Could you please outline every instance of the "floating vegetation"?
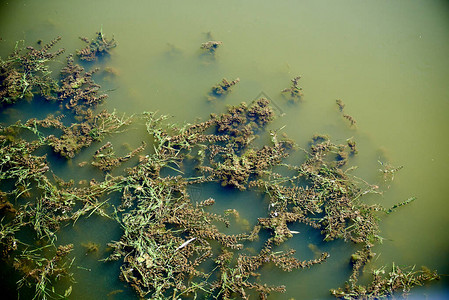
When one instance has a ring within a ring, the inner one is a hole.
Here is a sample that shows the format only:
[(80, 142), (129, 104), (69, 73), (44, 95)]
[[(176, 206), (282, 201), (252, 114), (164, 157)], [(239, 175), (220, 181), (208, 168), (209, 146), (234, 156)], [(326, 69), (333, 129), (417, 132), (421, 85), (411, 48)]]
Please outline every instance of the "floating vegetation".
[(292, 83), (290, 88), (286, 88), (281, 91), (281, 93), (285, 95), (285, 94), (288, 95), (290, 101), (295, 102), (296, 102), (300, 101), (302, 96), (303, 96), (302, 89), (303, 88), (299, 87), (299, 81), (301, 77), (302, 76), (296, 76), (298, 77), (294, 77), (291, 81)]
[(64, 126), (58, 119), (57, 122), (53, 122), (47, 118), (41, 121), (32, 119), (32, 123), (35, 127), (40, 125), (45, 128), (56, 128), (62, 130), (62, 134), (58, 137), (54, 135), (49, 135), (46, 139), (47, 144), (57, 153), (64, 157), (73, 158), (81, 149), (89, 146), (95, 141), (100, 141), (108, 134), (121, 132), (125, 126), (130, 124), (131, 120), (130, 118), (118, 117), (115, 111), (110, 113), (105, 110), (95, 115), (85, 116), (85, 121), (83, 122), (73, 124), (69, 127)]
[(220, 41), (209, 41), (202, 44), (200, 48), (210, 54), (214, 55), (219, 46), (220, 46), (224, 43)]
[(385, 272), (386, 266), (372, 271), (372, 281), (367, 285), (356, 285), (359, 271), (361, 267), (367, 263), (373, 257), (369, 250), (367, 251), (358, 252), (352, 256), (353, 264), (353, 272), (351, 276), (350, 282), (346, 284), (344, 288), (334, 289), (331, 290), (332, 295), (338, 298), (350, 300), (354, 299), (375, 299), (390, 298), (394, 296), (395, 292), (401, 291), (405, 299), (409, 293), (411, 288), (415, 286), (421, 286), (429, 282), (440, 279), (436, 271), (432, 271), (425, 267), (420, 270), (414, 270), (414, 267), (401, 268), (393, 263), (390, 272)]
[(63, 53), (65, 49), (60, 49), (54, 52), (50, 52), (51, 48), (62, 38), (58, 37), (39, 49), (28, 46), (25, 49), (24, 46), (20, 47), (19, 45), (24, 43), (17, 42), (13, 53), (4, 60), (0, 58), (0, 104), (11, 104), (23, 98), (31, 98), (35, 95), (39, 95), (47, 99), (53, 99), (53, 94), (57, 88), (57, 83), (50, 75), (52, 71), (49, 71), (47, 63)]
[(229, 81), (225, 78), (223, 78), (221, 82), (216, 85), (212, 87), (211, 91), (209, 94), (208, 101), (212, 101), (229, 93), (230, 92), (232, 87), (237, 84), (240, 80), (239, 78), (235, 79), (236, 80)]
[(14, 259), (14, 268), (25, 275), (17, 284), (19, 289), (25, 286), (35, 288), (35, 299), (51, 299), (56, 297), (63, 298), (70, 296), (72, 290), (72, 286), (70, 286), (65, 290), (64, 294), (59, 294), (54, 291), (54, 285), (55, 281), (65, 278), (73, 282), (72, 274), (68, 272), (74, 260), (68, 260), (66, 256), (73, 250), (73, 245), (58, 246), (53, 256), (49, 259), (44, 257), (42, 252), (47, 247), (31, 250), (26, 249)]
[[(95, 69), (87, 72), (69, 55), (60, 80), (51, 91), (63, 105), (64, 113), (75, 120), (70, 126), (64, 124), (65, 116), (61, 114), (0, 127), (0, 254), (5, 263), (10, 262), (23, 277), (18, 283), (19, 292), (24, 287), (35, 288), (35, 299), (70, 296), (72, 275), (69, 271), (74, 261), (70, 257), (73, 245), (59, 246), (55, 244), (61, 228), (94, 214), (114, 222), (122, 231), (121, 238), (108, 244), (111, 250), (103, 261), (120, 261), (119, 277), (133, 288), (139, 297), (152, 299), (205, 298), (227, 299), (236, 298), (248, 299), (256, 293), (264, 300), (272, 293), (285, 292), (286, 286), (271, 286), (260, 282), (260, 269), (269, 264), (287, 272), (309, 268), (327, 261), (330, 254), (309, 243), (316, 259), (300, 260), (295, 249), (276, 248), (300, 232), (288, 229), (294, 224), (302, 224), (320, 232), (324, 242), (339, 239), (356, 244), (358, 250), (351, 256), (352, 272), (345, 287), (331, 290), (332, 295), (346, 299), (374, 299), (391, 296), (397, 291), (407, 292), (414, 286), (438, 279), (438, 273), (425, 269), (420, 271), (394, 266), (386, 276), (383, 269), (374, 270), (372, 282), (364, 286), (357, 284), (362, 270), (374, 258), (373, 246), (382, 241), (379, 228), (379, 218), (413, 201), (414, 197), (386, 209), (381, 205), (364, 203), (363, 195), (381, 193), (378, 187), (350, 174), (350, 158), (358, 152), (353, 137), (340, 144), (333, 143), (329, 136), (318, 134), (312, 137), (305, 152), (307, 158), (295, 164), (286, 164), (286, 160), (296, 149), (295, 143), (277, 130), (268, 130), (266, 126), (274, 120), (275, 114), (267, 99), (261, 98), (249, 104), (242, 102), (202, 122), (180, 125), (170, 123), (167, 117), (150, 111), (136, 117), (119, 117), (116, 112), (97, 111), (96, 106), (107, 97), (99, 93), (100, 86), (91, 80)], [(223, 215), (209, 212), (216, 200), (211, 198), (194, 202), (188, 190), (207, 184), (215, 184), (244, 193), (251, 191), (268, 202), (268, 211), (259, 217), (253, 226), (234, 208), (227, 209)], [(72, 159), (87, 148), (96, 146), (91, 160), (78, 163), (79, 168), (89, 164), (104, 172), (102, 178), (87, 178), (65, 181), (55, 175), (47, 159), (49, 150), (66, 159)], [(110, 141), (99, 142), (122, 131), (137, 118), (144, 121), (148, 135), (138, 148), (128, 148), (129, 154), (117, 156)], [(115, 46), (115, 41), (107, 41), (100, 33), (84, 52), (89, 59)], [(36, 83), (36, 88), (25, 89), (21, 86), (3, 94), (2, 103), (12, 103), (28, 92), (41, 97), (42, 91)], [(218, 96), (226, 94), (240, 79), (229, 82), (224, 78), (211, 92)], [(297, 76), (292, 81), (292, 87), (282, 91), (299, 100), (302, 95)], [(231, 225), (230, 215), (245, 228), (237, 234), (228, 234), (222, 229)], [(384, 180), (393, 180), (398, 169), (381, 162)], [(98, 252), (101, 245), (89, 241), (81, 244), (86, 254)], [(59, 38), (32, 56), (49, 59), (57, 56), (46, 52)], [(10, 74), (23, 72), (23, 64), (10, 64), (5, 68)], [(55, 281), (64, 278), (66, 285), (60, 292), (55, 289)], [(216, 49), (221, 42), (209, 42), (204, 50)], [(30, 73), (38, 74), (44, 66), (39, 62)], [(111, 194), (120, 198), (118, 206), (111, 203)], [(264, 244), (258, 252), (252, 243), (257, 240)], [(343, 113), (344, 103), (337, 100), (338, 109)], [(105, 42), (101, 51), (90, 46), (99, 44)], [(127, 168), (116, 168), (128, 160)], [(117, 289), (109, 294), (123, 292)]]
[[(144, 150), (146, 146), (146, 142), (142, 142), (142, 145), (132, 151), (126, 155), (122, 157), (116, 157), (110, 142), (107, 143), (98, 149), (93, 156), (93, 160), (92, 165), (98, 168), (103, 171), (109, 171), (118, 166), (122, 163), (129, 160), (133, 157), (138, 153)], [(106, 149), (106, 153), (101, 153), (105, 151)]]
[(108, 97), (106, 94), (99, 95), (100, 86), (92, 81), (92, 77), (93, 73), (97, 72), (98, 68), (95, 69), (89, 72), (84, 72), (84, 68), (74, 63), (73, 55), (69, 55), (67, 59), (67, 64), (61, 71), (60, 87), (58, 90), (58, 100), (65, 103), (66, 108), (74, 110), (78, 113), (80, 113), (90, 107), (94, 107)]
[(78, 55), (81, 60), (90, 61), (96, 60), (99, 57), (110, 53), (110, 49), (117, 47), (117, 43), (113, 36), (112, 39), (107, 39), (103, 33), (101, 29), (100, 31), (96, 33), (96, 37), (90, 41), (87, 37), (80, 37), (81, 40), (88, 44), (84, 49), (78, 50), (76, 54)]

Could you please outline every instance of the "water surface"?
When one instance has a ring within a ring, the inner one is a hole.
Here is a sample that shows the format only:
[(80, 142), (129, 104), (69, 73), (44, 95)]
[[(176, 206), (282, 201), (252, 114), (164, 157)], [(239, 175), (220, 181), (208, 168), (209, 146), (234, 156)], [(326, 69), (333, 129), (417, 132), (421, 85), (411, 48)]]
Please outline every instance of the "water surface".
[[(375, 184), (382, 183), (378, 160), (405, 167), (396, 176), (383, 195), (369, 200), (381, 203), (387, 207), (415, 196), (418, 200), (383, 219), (381, 224), (384, 243), (375, 247), (378, 258), (367, 269), (395, 262), (402, 265), (425, 265), (444, 274), (449, 272), (448, 205), (449, 185), (449, 117), (449, 3), (445, 1), (211, 1), (55, 1), (26, 1), (3, 1), (0, 5), (0, 54), (2, 58), (12, 50), (17, 39), (32, 43), (40, 39), (48, 41), (59, 35), (64, 38), (57, 46), (66, 48), (66, 54), (84, 46), (78, 36), (91, 36), (101, 28), (107, 36), (114, 35), (119, 44), (110, 57), (97, 64), (115, 68), (120, 73), (116, 76), (101, 74), (96, 78), (105, 89), (113, 89), (105, 107), (132, 114), (155, 110), (171, 115), (176, 122), (192, 122), (197, 118), (206, 119), (209, 113), (223, 111), (226, 105), (252, 101), (263, 92), (286, 114), (274, 121), (273, 128), (285, 127), (284, 131), (304, 148), (313, 133), (329, 133), (337, 143), (353, 136), (358, 143), (359, 154), (352, 162), (360, 167), (355, 174)], [(313, 299), (330, 297), (328, 290), (342, 285), (350, 274), (349, 256), (353, 249), (342, 242), (322, 243), (318, 233), (306, 228), (300, 228), (301, 233), (288, 242), (288, 246), (295, 247), (300, 258), (308, 259), (314, 256), (308, 244), (314, 244), (322, 251), (329, 251), (331, 256), (325, 264), (310, 269), (286, 273), (268, 270), (261, 277), (273, 284), (286, 284), (287, 294), (272, 295), (273, 299)], [(117, 278), (117, 266), (101, 264), (93, 257), (81, 257), (77, 263), (93, 271), (77, 270), (72, 299), (100, 299), (113, 290), (124, 289), (115, 299), (136, 298)], [(120, 237), (120, 232), (100, 219), (92, 219), (67, 230), (60, 242), (96, 240), (104, 246), (107, 242)], [(228, 97), (211, 103), (205, 99), (210, 87), (224, 78), (242, 80)], [(288, 86), (290, 79), (302, 74), (303, 102), (290, 104), (279, 92)], [(214, 60), (202, 55), (199, 47), (209, 36), (224, 42)], [(25, 104), (23, 109), (13, 107), (1, 112), (1, 122), (11, 122), (26, 117), (33, 109)], [(229, 208), (228, 199), (235, 197), (217, 189), (205, 189), (201, 192), (204, 197), (214, 196), (217, 200), (217, 211)], [(417, 297), (447, 292), (447, 278), (438, 283), (416, 290)], [(337, 110), (334, 99), (342, 99), (346, 105), (345, 110), (357, 120), (357, 128), (350, 128)], [(144, 137), (139, 130), (131, 130), (125, 141), (137, 146)], [(65, 178), (77, 178), (68, 164), (55, 161)], [(242, 213), (252, 225), (257, 217), (258, 209), (245, 211), (243, 206)], [(102, 232), (91, 229), (101, 226)]]

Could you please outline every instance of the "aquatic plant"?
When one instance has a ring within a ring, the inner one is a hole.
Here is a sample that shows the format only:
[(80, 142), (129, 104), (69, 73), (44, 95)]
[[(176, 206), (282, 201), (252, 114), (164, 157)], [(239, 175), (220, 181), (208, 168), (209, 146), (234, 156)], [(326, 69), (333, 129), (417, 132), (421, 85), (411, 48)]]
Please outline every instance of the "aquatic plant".
[(236, 80), (229, 81), (225, 78), (223, 78), (221, 82), (214, 86), (212, 88), (210, 92), (208, 97), (208, 101), (212, 101), (229, 93), (230, 92), (232, 87), (237, 84), (240, 80), (239, 78), (235, 79)]
[[(146, 143), (142, 141), (142, 145), (132, 151), (126, 155), (122, 157), (116, 157), (113, 151), (112, 144), (109, 142), (99, 148), (94, 154), (93, 159), (92, 165), (98, 168), (103, 171), (109, 171), (116, 167), (122, 163), (130, 159), (145, 149)], [(101, 153), (105, 151), (106, 149), (107, 153)]]
[(358, 151), (356, 147), (356, 142), (351, 138), (347, 140), (347, 144), (350, 149), (351, 149), (351, 152), (349, 152), (353, 155), (358, 153)]
[[(8, 222), (10, 223), (5, 222), (5, 215), (0, 222), (0, 257), (8, 257), (13, 251), (17, 250), (19, 240), (15, 236), (17, 232), (19, 232), (23, 225), (19, 222), (18, 218), (15, 222)], [(11, 213), (16, 213), (11, 206), (13, 205), (8, 202), (11, 209), (12, 209)], [(2, 213), (4, 213), (3, 211), (2, 209)]]
[(342, 114), (343, 118), (349, 121), (351, 127), (355, 126), (357, 122), (356, 121), (352, 116), (345, 113), (344, 111), (345, 105), (341, 99), (337, 99), (336, 101), (337, 107), (338, 105), (339, 110)]
[(269, 100), (262, 98), (253, 102), (249, 108), (245, 102), (237, 106), (230, 106), (227, 113), (222, 114), (218, 116), (214, 114), (211, 115), (216, 123), (216, 132), (222, 135), (231, 137), (232, 139), (230, 144), (228, 145), (236, 150), (240, 150), (244, 148), (255, 139), (255, 132), (262, 128), (274, 119), (274, 113), (272, 109), (269, 105)]
[(207, 41), (209, 42), (202, 43), (201, 47), (200, 47), (201, 49), (206, 51), (211, 54), (215, 54), (215, 52), (218, 47), (224, 43), (220, 41)]
[(100, 69), (97, 68), (88, 72), (84, 72), (84, 68), (79, 65), (74, 63), (73, 55), (71, 53), (67, 59), (67, 65), (61, 69), (60, 76), (60, 86), (57, 91), (58, 93), (58, 101), (65, 103), (66, 108), (73, 110), (77, 113), (80, 114), (88, 108), (96, 106), (109, 96), (106, 94), (99, 94), (100, 86), (92, 81), (92, 75)]
[[(0, 129), (0, 171), (0, 182), (6, 180), (14, 179), (14, 184), (15, 188), (8, 193), (12, 194), (16, 197), (26, 194), (29, 190), (32, 181), (41, 178), (49, 169), (45, 156), (36, 156), (31, 153), (44, 144), (44, 142), (39, 140), (28, 142), (22, 139), (13, 137), (19, 131), (17, 123), (8, 128), (4, 128)], [(9, 139), (13, 139), (12, 143)]]
[[(366, 300), (371, 299), (377, 299), (390, 298), (397, 292), (402, 292), (402, 295), (405, 299), (409, 293), (411, 288), (415, 286), (421, 286), (426, 283), (439, 279), (439, 276), (436, 271), (432, 271), (425, 267), (420, 270), (414, 270), (414, 267), (409, 267), (401, 268), (393, 263), (390, 272), (385, 272), (386, 266), (372, 271), (372, 281), (367, 285), (356, 285), (355, 282), (347, 283), (344, 288), (332, 289), (331, 292), (337, 298), (350, 300), (355, 299), (362, 299)], [(350, 277), (355, 277), (354, 274)]]
[[(292, 224), (303, 224), (319, 231), (323, 240), (327, 242), (339, 239), (357, 244), (357, 250), (351, 257), (352, 272), (344, 287), (331, 290), (332, 295), (346, 299), (375, 299), (389, 296), (398, 291), (408, 292), (413, 286), (438, 279), (437, 272), (424, 269), (420, 271), (394, 266), (385, 277), (383, 269), (374, 270), (372, 281), (366, 285), (358, 285), (358, 278), (374, 256), (373, 247), (381, 241), (379, 226), (380, 218), (413, 201), (412, 197), (387, 209), (380, 205), (364, 203), (365, 194), (381, 194), (379, 187), (351, 174), (350, 160), (358, 152), (353, 137), (340, 144), (334, 143), (328, 135), (313, 135), (304, 153), (307, 157), (299, 163), (287, 165), (286, 160), (297, 147), (294, 142), (278, 131), (265, 128), (276, 118), (269, 101), (264, 98), (234, 106), (201, 122), (181, 125), (172, 123), (167, 116), (148, 111), (137, 117), (120, 116), (115, 112), (97, 111), (95, 107), (106, 98), (92, 78), (95, 69), (87, 72), (69, 55), (59, 81), (49, 95), (56, 95), (66, 113), (75, 120), (66, 126), (64, 115), (49, 115), (43, 119), (32, 118), (26, 121), (0, 127), (0, 256), (7, 261), (14, 260), (14, 268), (24, 276), (18, 283), (18, 288), (34, 288), (34, 299), (70, 296), (71, 286), (62, 292), (54, 292), (54, 281), (62, 278), (73, 279), (69, 270), (73, 262), (69, 257), (74, 245), (55, 246), (62, 227), (94, 214), (115, 221), (122, 230), (120, 239), (109, 243), (111, 251), (104, 262), (121, 260), (119, 277), (130, 285), (141, 298), (159, 299), (184, 297), (226, 299), (237, 297), (246, 299), (257, 293), (264, 300), (272, 293), (286, 291), (284, 286), (270, 286), (260, 282), (258, 270), (269, 264), (287, 272), (324, 263), (330, 254), (316, 250), (314, 260), (300, 260), (294, 249), (273, 250), (299, 232), (290, 229)], [(215, 200), (210, 198), (194, 203), (188, 189), (206, 184), (220, 183), (225, 188), (256, 193), (268, 202), (268, 212), (257, 219), (257, 224), (237, 234), (226, 234), (222, 228), (230, 225), (229, 216), (239, 217), (239, 212), (231, 207), (223, 215), (209, 212)], [(97, 148), (90, 161), (81, 162), (79, 166), (90, 164), (104, 172), (100, 179), (84, 178), (77, 184), (72, 180), (65, 181), (53, 174), (46, 152), (50, 150), (68, 159), (94, 144)], [(148, 135), (141, 145), (123, 156), (117, 156), (110, 141), (99, 143), (109, 136), (121, 132), (136, 119), (144, 121)], [(91, 60), (115, 46), (115, 40), (105, 40), (101, 32), (79, 55)], [(38, 52), (28, 49), (37, 62), (30, 73), (38, 77), (46, 61), (59, 53), (47, 53), (56, 40)], [(2, 102), (12, 103), (30, 91), (33, 95), (47, 95), (38, 88), (18, 87)], [(392, 181), (400, 168), (382, 162), (380, 172), (385, 181)], [(299, 77), (294, 77), (291, 88), (281, 91), (293, 99), (300, 100), (303, 91), (298, 85)], [(225, 95), (238, 81), (224, 80), (211, 90), (215, 95)], [(260, 251), (251, 253), (240, 251), (261, 238), (264, 245)], [(90, 242), (81, 245), (87, 254), (97, 252), (100, 245)], [(21, 64), (5, 65), (8, 72), (24, 72)], [(344, 102), (337, 100), (337, 105), (344, 118), (355, 124), (353, 118), (344, 114)], [(222, 42), (208, 42), (203, 49), (213, 52)], [(116, 167), (136, 156), (126, 169)], [(122, 202), (117, 206), (111, 205), (111, 194)]]
[[(186, 286), (185, 280), (193, 276), (202, 278), (207, 275), (195, 269), (199, 264), (212, 255), (211, 246), (209, 239), (213, 239), (229, 247), (239, 247), (237, 242), (240, 237), (221, 234), (211, 221), (220, 217), (205, 212), (199, 207), (193, 206), (188, 197), (185, 189), (187, 183), (179, 177), (153, 178), (147, 176), (147, 172), (152, 169), (147, 166), (153, 162), (146, 161), (144, 165), (135, 167), (130, 173), (127, 184), (135, 193), (132, 201), (136, 201), (136, 208), (126, 213), (118, 220), (123, 228), (124, 233), (120, 241), (108, 245), (115, 250), (107, 260), (114, 260), (124, 257), (124, 262), (121, 268), (121, 278), (132, 285), (141, 297), (159, 298), (165, 296), (169, 290), (173, 295), (196, 289)], [(124, 198), (128, 197), (130, 188), (124, 190)]]
[(290, 88), (286, 88), (281, 91), (282, 94), (288, 94), (289, 96), (289, 100), (293, 102), (296, 102), (300, 100), (303, 95), (301, 86), (300, 88), (299, 85), (299, 81), (301, 77), (302, 76), (296, 76), (298, 77), (294, 77), (291, 81), (292, 82)]
[(100, 141), (108, 134), (123, 132), (125, 126), (130, 124), (132, 118), (126, 118), (125, 116), (119, 117), (115, 111), (110, 113), (105, 110), (95, 115), (89, 115), (90, 111), (84, 111), (85, 122), (73, 123), (70, 127), (63, 126), (60, 122), (56, 123), (45, 119), (41, 122), (39, 121), (35, 121), (37, 125), (41, 125), (44, 127), (56, 128), (62, 130), (62, 134), (58, 137), (54, 135), (49, 135), (46, 139), (47, 144), (52, 147), (53, 151), (67, 158), (73, 158), (82, 148), (90, 146), (95, 141)]
[(53, 299), (56, 297), (65, 298), (71, 295), (72, 286), (71, 286), (65, 290), (64, 294), (58, 294), (54, 289), (54, 282), (65, 278), (73, 281), (72, 274), (67, 271), (71, 266), (74, 260), (69, 260), (65, 257), (73, 250), (73, 245), (71, 244), (57, 247), (54, 254), (50, 259), (45, 257), (42, 252), (46, 247), (31, 250), (27, 249), (23, 251), (20, 255), (15, 258), (13, 267), (25, 275), (17, 284), (19, 289), (25, 286), (35, 288), (35, 295), (33, 299)]
[(31, 46), (24, 47), (19, 45), (25, 42), (17, 42), (13, 53), (4, 59), (0, 58), (0, 104), (11, 104), (23, 98), (30, 98), (34, 95), (39, 95), (47, 99), (54, 99), (54, 93), (57, 89), (57, 82), (50, 76), (51, 72), (48, 67), (48, 62), (52, 60), (64, 52), (64, 49), (60, 49), (54, 52), (50, 52), (51, 48), (62, 38), (58, 37), (37, 49)]
[(96, 37), (90, 40), (86, 37), (79, 37), (82, 41), (88, 44), (85, 48), (77, 51), (76, 53), (80, 58), (82, 60), (91, 61), (95, 60), (100, 56), (110, 53), (110, 49), (117, 47), (117, 43), (113, 36), (112, 39), (107, 39), (104, 35), (102, 29), (100, 31), (96, 33)]
[(81, 246), (85, 248), (86, 252), (86, 256), (88, 254), (94, 253), (97, 253), (99, 251), (100, 245), (97, 243), (95, 243), (90, 241), (86, 243), (82, 243)]

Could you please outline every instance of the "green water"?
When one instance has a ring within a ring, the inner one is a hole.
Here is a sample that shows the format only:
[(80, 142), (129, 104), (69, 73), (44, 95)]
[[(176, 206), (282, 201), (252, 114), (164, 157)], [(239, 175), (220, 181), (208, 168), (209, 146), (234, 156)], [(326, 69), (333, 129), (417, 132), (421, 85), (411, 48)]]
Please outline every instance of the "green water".
[[(358, 143), (359, 153), (352, 163), (359, 166), (356, 174), (375, 184), (381, 182), (378, 160), (387, 161), (396, 166), (404, 166), (382, 196), (368, 200), (381, 203), (387, 207), (416, 195), (417, 201), (384, 218), (381, 224), (384, 243), (373, 248), (378, 257), (368, 268), (381, 266), (393, 262), (403, 265), (425, 265), (444, 274), (449, 274), (448, 210), (449, 180), (449, 1), (443, 1), (122, 1), (29, 1), (3, 1), (0, 5), (0, 54), (2, 58), (13, 49), (16, 39), (33, 43), (39, 39), (47, 41), (59, 35), (64, 39), (56, 46), (66, 48), (66, 54), (84, 46), (78, 36), (91, 36), (102, 27), (107, 37), (113, 33), (119, 45), (101, 65), (115, 68), (120, 73), (116, 76), (99, 74), (97, 78), (104, 89), (113, 89), (105, 106), (129, 113), (157, 110), (180, 122), (192, 122), (199, 117), (205, 120), (210, 112), (222, 112), (227, 104), (250, 102), (263, 92), (285, 113), (272, 124), (273, 129), (285, 126), (284, 131), (304, 148), (313, 133), (329, 133), (337, 143), (353, 136)], [(286, 273), (269, 269), (264, 270), (262, 277), (272, 284), (286, 284), (287, 294), (273, 294), (272, 299), (313, 299), (330, 297), (328, 290), (342, 285), (350, 274), (349, 257), (353, 250), (350, 245), (342, 242), (322, 243), (318, 233), (298, 226), (300, 232), (287, 245), (296, 248), (301, 259), (314, 258), (309, 243), (332, 254), (327, 262), (314, 268)], [(117, 279), (119, 266), (97, 262), (100, 257), (84, 256), (80, 248), (76, 263), (92, 271), (77, 269), (72, 299), (106, 299), (106, 294), (118, 288), (124, 291), (109, 299), (134, 299), (134, 293)], [(88, 240), (100, 243), (104, 252), (106, 242), (121, 237), (117, 228), (101, 219), (92, 218), (66, 230), (58, 241), (75, 243), (75, 247)], [(241, 78), (240, 82), (226, 99), (209, 103), (205, 98), (210, 88), (224, 77), (230, 79)], [(212, 187), (200, 191), (197, 197), (216, 197), (216, 211), (239, 205), (237, 195), (229, 195)], [(300, 84), (304, 90), (303, 102), (295, 104), (288, 103), (280, 93), (295, 75), (303, 75)], [(88, 157), (86, 152), (69, 164), (56, 159), (52, 165), (63, 178), (82, 178), (73, 166)], [(199, 46), (208, 39), (208, 31), (217, 40), (223, 41), (215, 60), (202, 56)], [(435, 297), (448, 290), (448, 280), (444, 278), (440, 282), (415, 290), (416, 297)], [(37, 110), (24, 104), (25, 111), (13, 106), (1, 112), (1, 122), (13, 122)], [(253, 199), (253, 205), (240, 205), (241, 214), (252, 225), (264, 209)], [(342, 99), (346, 105), (345, 111), (357, 119), (357, 128), (349, 128), (337, 110), (334, 99)], [(144, 137), (139, 130), (131, 130), (121, 139), (137, 146)]]

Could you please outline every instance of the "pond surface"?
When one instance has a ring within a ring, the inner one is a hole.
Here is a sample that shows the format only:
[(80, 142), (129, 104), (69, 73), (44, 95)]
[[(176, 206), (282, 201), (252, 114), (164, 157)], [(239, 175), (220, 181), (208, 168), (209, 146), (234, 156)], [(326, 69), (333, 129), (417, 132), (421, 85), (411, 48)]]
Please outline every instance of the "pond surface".
[[(139, 1), (100, 0), (96, 1), (18, 1), (3, 1), (0, 5), (0, 56), (5, 57), (14, 47), (16, 40), (25, 40), (28, 45), (40, 39), (48, 41), (60, 35), (62, 39), (56, 48), (65, 47), (67, 55), (84, 46), (78, 36), (90, 37), (101, 28), (107, 37), (114, 35), (119, 44), (112, 52), (111, 56), (96, 64), (116, 70), (116, 74), (100, 73), (95, 78), (110, 95), (104, 107), (131, 114), (154, 111), (173, 116), (175, 122), (194, 122), (197, 118), (206, 119), (211, 112), (223, 112), (226, 106), (252, 101), (262, 95), (271, 99), (280, 115), (270, 127), (282, 129), (302, 147), (306, 147), (311, 136), (316, 133), (328, 133), (336, 143), (354, 137), (360, 152), (350, 163), (358, 166), (355, 175), (384, 188), (384, 194), (367, 200), (389, 207), (415, 196), (417, 200), (387, 216), (381, 222), (383, 244), (374, 247), (377, 257), (366, 269), (391, 264), (425, 266), (449, 275), (448, 201), (449, 189), (449, 5), (448, 1)], [(353, 250), (352, 245), (341, 242), (324, 243), (318, 232), (298, 226), (298, 232), (288, 243), (302, 260), (314, 258), (313, 248), (331, 253), (331, 257), (323, 265), (287, 273), (267, 268), (262, 271), (262, 278), (271, 284), (286, 284), (286, 294), (272, 294), (269, 299), (330, 299), (329, 290), (343, 285), (350, 273), (349, 258)], [(102, 299), (113, 290), (124, 290), (109, 299), (136, 299), (134, 292), (118, 279), (118, 265), (97, 262), (104, 257), (84, 256), (82, 249), (77, 252), (76, 264), (83, 267), (76, 270), (71, 299)], [(102, 252), (109, 241), (119, 239), (121, 234), (117, 226), (98, 217), (92, 217), (65, 230), (58, 241), (75, 243), (75, 248), (88, 241), (99, 243)], [(221, 213), (228, 208), (237, 208), (250, 226), (257, 223), (257, 217), (266, 211), (254, 197), (241, 195), (237, 192), (207, 186), (195, 193), (199, 199), (216, 198), (215, 212)], [(8, 124), (37, 114), (46, 115), (45, 109), (24, 104), (10, 107), (0, 112), (0, 122)], [(223, 78), (241, 80), (226, 98), (207, 102), (207, 92)], [(83, 177), (74, 166), (90, 155), (83, 153), (70, 163), (55, 159), (53, 165), (58, 175), (66, 179)], [(448, 292), (448, 280), (444, 278), (438, 282), (412, 291), (415, 297), (441, 297)], [(304, 96), (299, 103), (290, 103), (279, 93), (299, 74)], [(403, 167), (389, 184), (383, 182), (379, 161)], [(146, 136), (137, 129), (113, 139), (136, 147)], [(214, 58), (202, 55), (200, 44), (211, 39), (223, 41)], [(343, 99), (346, 111), (357, 121), (356, 127), (350, 127), (335, 105), (335, 99)]]

